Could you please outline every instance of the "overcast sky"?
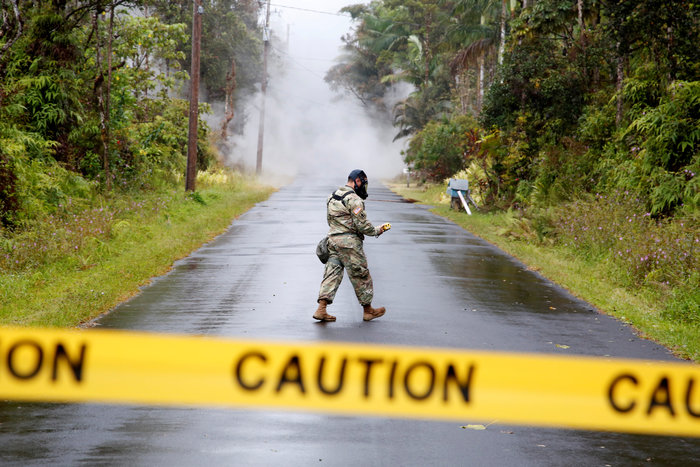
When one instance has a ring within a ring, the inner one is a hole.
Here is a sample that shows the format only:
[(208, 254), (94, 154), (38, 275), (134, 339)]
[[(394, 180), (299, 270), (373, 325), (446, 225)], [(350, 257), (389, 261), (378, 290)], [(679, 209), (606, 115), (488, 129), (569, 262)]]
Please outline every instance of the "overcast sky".
[[(289, 25), (290, 53), (304, 65), (323, 74), (332, 60), (337, 57), (341, 44), (340, 37), (348, 32), (351, 26), (349, 15), (345, 14), (339, 17), (339, 11), (343, 6), (354, 3), (362, 3), (345, 0), (276, 0), (271, 3), (274, 14), (271, 19), (273, 28), (277, 29), (276, 33), (281, 39), (286, 39), (287, 27)], [(320, 12), (334, 13), (325, 14)]]

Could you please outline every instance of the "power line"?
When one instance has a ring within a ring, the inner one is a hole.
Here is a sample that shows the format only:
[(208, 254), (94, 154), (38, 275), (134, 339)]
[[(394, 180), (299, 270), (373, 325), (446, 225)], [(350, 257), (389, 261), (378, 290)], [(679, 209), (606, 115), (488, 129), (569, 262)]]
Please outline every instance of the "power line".
[(316, 61), (327, 62), (337, 63), (337, 59), (317, 58), (305, 57), (293, 56), (288, 54), (289, 58), (294, 58), (298, 60), (312, 61)]
[(296, 60), (294, 57), (285, 51), (276, 48), (272, 45), (272, 49), (284, 56), (293, 63), (311, 74), (324, 81), (325, 81), (325, 78), (317, 73)]
[[(325, 83), (325, 78), (296, 60), (295, 60), (293, 56), (288, 53), (284, 51), (271, 46), (272, 49), (284, 56), (294, 65), (300, 69), (307, 72), (311, 74)], [(286, 92), (286, 95), (294, 97), (298, 99), (306, 101), (318, 106), (328, 107), (331, 103), (322, 103), (316, 102), (304, 96), (296, 95), (292, 93)], [(344, 111), (347, 113), (355, 114), (355, 115), (366, 118), (368, 117), (367, 113), (352, 109)]]
[(342, 13), (323, 11), (319, 10), (296, 7), (285, 5), (275, 4), (271, 4), (271, 6), (302, 11), (321, 14), (345, 17), (350, 17), (350, 15), (346, 13)]
[[(291, 92), (285, 90), (284, 94), (285, 100), (290, 98), (299, 102), (304, 101), (302, 102), (310, 103), (320, 108), (330, 109), (337, 105), (344, 105), (339, 101), (335, 101), (319, 102), (302, 95)], [(363, 111), (362, 107), (358, 109), (352, 108), (342, 109), (343, 114), (348, 115), (354, 115), (361, 118), (371, 118), (371, 116), (367, 113)]]
[(273, 46), (272, 47), (275, 51), (292, 59), (296, 60), (315, 61), (330, 62), (337, 63), (338, 59), (336, 58), (331, 59), (329, 58), (322, 58), (302, 57), (290, 54), (286, 51), (277, 48)]

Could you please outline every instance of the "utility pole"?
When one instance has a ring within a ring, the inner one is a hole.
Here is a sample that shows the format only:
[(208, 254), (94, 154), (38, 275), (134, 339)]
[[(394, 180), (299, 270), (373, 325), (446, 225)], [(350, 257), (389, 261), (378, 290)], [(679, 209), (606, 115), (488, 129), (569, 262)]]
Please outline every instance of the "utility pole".
[(201, 27), (203, 8), (200, 0), (194, 0), (193, 5), (193, 18), (191, 64), (190, 86), (189, 128), (188, 133), (188, 145), (186, 179), (186, 191), (195, 191), (197, 157), (197, 137), (198, 115), (198, 101), (200, 74)]
[(261, 174), (262, 170), (263, 143), (264, 135), (265, 104), (268, 78), (267, 71), (268, 53), (269, 49), (270, 35), (269, 23), (270, 15), (270, 0), (267, 0), (267, 6), (265, 26), (263, 32), (264, 49), (263, 58), (263, 76), (261, 89), (262, 93), (261, 102), (259, 127), (257, 153), (256, 168), (256, 174)]

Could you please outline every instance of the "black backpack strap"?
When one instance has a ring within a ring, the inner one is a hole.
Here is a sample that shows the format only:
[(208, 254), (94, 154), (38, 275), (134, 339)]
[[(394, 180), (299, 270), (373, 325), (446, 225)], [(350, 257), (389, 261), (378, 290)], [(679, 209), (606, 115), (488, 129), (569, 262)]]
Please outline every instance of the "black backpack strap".
[[(345, 198), (349, 195), (355, 192), (351, 190), (346, 192), (341, 196), (337, 194), (337, 191), (332, 194), (331, 198), (335, 200), (341, 201), (344, 206), (347, 210), (347, 206), (345, 203)], [(330, 198), (328, 202), (329, 204), (330, 200)]]
[[(347, 191), (341, 196), (337, 195), (335, 191), (332, 196), (335, 200), (343, 201), (348, 195), (349, 195), (353, 193), (353, 191)], [(344, 202), (343, 203), (344, 205)]]

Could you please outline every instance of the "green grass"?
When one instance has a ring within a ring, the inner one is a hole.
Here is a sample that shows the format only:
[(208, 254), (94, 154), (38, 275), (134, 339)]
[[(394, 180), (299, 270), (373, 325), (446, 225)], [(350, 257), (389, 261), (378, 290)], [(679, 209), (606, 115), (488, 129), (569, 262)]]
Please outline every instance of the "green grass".
[[(88, 237), (65, 236), (64, 241), (51, 243), (52, 249), (60, 248), (61, 255), (35, 254), (50, 237), (34, 233), (33, 242), (39, 246), (31, 245), (33, 231), (23, 233), (21, 241), (13, 238), (15, 248), (5, 255), (6, 263), (0, 278), (0, 324), (24, 326), (74, 326), (94, 318), (134, 295), (152, 278), (166, 273), (177, 259), (182, 258), (226, 229), (233, 219), (269, 196), (273, 189), (246, 180), (235, 174), (202, 174), (198, 182), (199, 191), (187, 195), (181, 189), (157, 193), (110, 199), (106, 204), (113, 214), (107, 221), (100, 217), (100, 235), (92, 231)], [(98, 221), (93, 216), (79, 216), (80, 224), (70, 223), (64, 217), (62, 226), (69, 225), (72, 230), (88, 231), (88, 226)]]
[[(458, 212), (451, 209), (442, 195), (446, 189), (441, 184), (407, 188), (400, 184), (389, 184), (390, 188), (402, 196), (433, 206), (432, 212), (451, 220), (465, 229), (491, 243), (520, 260), (534, 270), (593, 305), (601, 311), (633, 326), (641, 336), (651, 339), (667, 347), (680, 357), (700, 362), (700, 326), (695, 322), (684, 322), (669, 315), (668, 310), (673, 307), (672, 292), (654, 284), (637, 286), (630, 284), (625, 271), (604, 253), (585, 257), (573, 245), (539, 237), (530, 223), (520, 220), (511, 213), (501, 211), (488, 213), (475, 212), (470, 216), (463, 211)], [(683, 288), (684, 300), (694, 302), (697, 296), (690, 284), (690, 292)]]

